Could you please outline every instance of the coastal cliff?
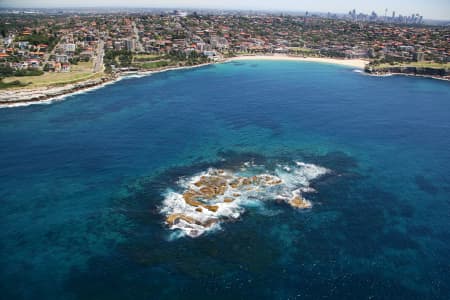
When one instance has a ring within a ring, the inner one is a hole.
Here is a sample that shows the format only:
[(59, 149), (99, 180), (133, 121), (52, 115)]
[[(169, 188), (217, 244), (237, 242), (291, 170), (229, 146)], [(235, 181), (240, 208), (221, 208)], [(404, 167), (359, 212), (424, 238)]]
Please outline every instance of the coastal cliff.
[(450, 79), (450, 69), (446, 68), (440, 68), (408, 66), (394, 66), (386, 67), (370, 66), (366, 66), (365, 71), (370, 74), (376, 75), (397, 74), (413, 75), (418, 76), (435, 77), (445, 79)]

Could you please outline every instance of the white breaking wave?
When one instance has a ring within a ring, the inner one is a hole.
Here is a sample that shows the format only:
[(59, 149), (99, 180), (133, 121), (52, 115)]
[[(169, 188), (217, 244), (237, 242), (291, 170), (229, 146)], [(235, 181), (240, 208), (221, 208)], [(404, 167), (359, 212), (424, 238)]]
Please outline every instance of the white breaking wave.
[[(187, 178), (180, 178), (177, 184), (177, 191), (169, 189), (164, 192), (164, 199), (160, 208), (160, 213), (166, 217), (166, 223), (170, 229), (175, 231), (170, 235), (169, 240), (175, 239), (184, 236), (197, 237), (207, 232), (221, 230), (221, 222), (236, 220), (248, 209), (263, 207), (265, 201), (280, 201), (291, 205), (292, 207), (302, 209), (311, 207), (312, 203), (303, 197), (303, 193), (316, 192), (310, 185), (311, 181), (331, 171), (316, 165), (299, 162), (289, 165), (280, 165), (272, 172), (267, 171), (261, 174), (261, 167), (249, 162), (243, 164), (238, 172), (227, 171), (212, 168)], [(273, 215), (277, 212), (267, 212), (267, 215)]]
[(0, 104), (0, 108), (5, 108), (24, 107), (34, 105), (48, 105), (57, 102), (63, 101), (73, 96), (84, 94), (91, 92), (95, 90), (103, 88), (107, 86), (115, 83), (123, 79), (120, 77), (112, 81), (108, 81), (91, 87), (81, 89), (77, 91), (69, 93), (51, 97), (47, 99), (43, 100), (39, 100), (19, 102), (11, 103), (6, 103)]

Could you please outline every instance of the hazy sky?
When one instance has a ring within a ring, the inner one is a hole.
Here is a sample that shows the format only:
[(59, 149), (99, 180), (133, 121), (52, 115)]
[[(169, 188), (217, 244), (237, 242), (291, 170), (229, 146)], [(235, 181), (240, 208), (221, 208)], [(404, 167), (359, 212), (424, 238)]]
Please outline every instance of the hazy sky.
[(421, 13), (425, 18), (442, 19), (450, 20), (450, 0), (379, 0), (375, 1), (363, 0), (346, 0), (344, 1), (332, 0), (229, 0), (222, 1), (206, 0), (110, 0), (0, 0), (0, 7), (84, 7), (101, 6), (156, 7), (181, 7), (208, 8), (225, 8), (258, 9), (262, 10), (273, 9), (287, 11), (302, 11), (331, 12), (345, 13), (354, 8), (358, 11), (369, 13), (374, 10), (379, 14), (384, 14), (384, 11), (387, 7), (389, 16), (394, 10), (397, 14), (409, 15), (413, 13)]

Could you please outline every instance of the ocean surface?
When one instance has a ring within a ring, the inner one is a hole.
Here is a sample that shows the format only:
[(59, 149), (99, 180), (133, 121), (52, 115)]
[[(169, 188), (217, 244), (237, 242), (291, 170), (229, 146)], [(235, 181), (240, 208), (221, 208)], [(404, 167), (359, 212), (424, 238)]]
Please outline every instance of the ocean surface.
[[(450, 86), (448, 82), (421, 78), (367, 76), (347, 67), (304, 62), (240, 61), (123, 80), (100, 89), (73, 96), (52, 104), (0, 109), (0, 299), (9, 299), (306, 299), (449, 299), (450, 291)], [(212, 170), (225, 170), (237, 176), (260, 174), (275, 175), (290, 183), (277, 192), (243, 195), (235, 200), (233, 214), (219, 216), (221, 222), (204, 231), (183, 228), (183, 219), (175, 227), (165, 222), (168, 213), (186, 208), (171, 205), (189, 181)], [(293, 208), (280, 195), (297, 189), (313, 207), (305, 209)]]

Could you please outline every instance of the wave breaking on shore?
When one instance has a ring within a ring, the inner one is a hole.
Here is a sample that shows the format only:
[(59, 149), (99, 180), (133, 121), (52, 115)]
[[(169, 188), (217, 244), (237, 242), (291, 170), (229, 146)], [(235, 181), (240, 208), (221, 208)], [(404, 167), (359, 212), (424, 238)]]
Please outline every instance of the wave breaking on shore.
[(270, 171), (261, 165), (256, 165), (248, 162), (243, 164), (238, 171), (234, 171), (212, 168), (189, 177), (179, 179), (175, 189), (167, 189), (164, 194), (164, 199), (160, 208), (160, 213), (164, 215), (166, 225), (173, 231), (172, 238), (186, 236), (194, 238), (221, 228), (221, 223), (229, 221), (238, 220), (245, 211), (251, 207), (260, 206), (267, 201), (274, 201), (287, 204), (296, 209), (307, 209), (312, 207), (312, 203), (304, 197), (304, 194), (316, 192), (310, 185), (312, 181), (331, 171), (313, 164), (308, 164), (301, 162), (295, 162), (291, 164), (278, 164), (274, 170)]
[(125, 72), (113, 78), (97, 81), (99, 82), (94, 83), (90, 80), (75, 84), (69, 84), (63, 87), (45, 88), (27, 89), (20, 91), (11, 91), (11, 90), (0, 92), (0, 108), (5, 108), (20, 107), (41, 104), (51, 104), (55, 102), (61, 101), (72, 96), (87, 93), (94, 90), (102, 88), (108, 85), (113, 84), (125, 79), (129, 79), (145, 77), (160, 73), (172, 71), (193, 69), (209, 65), (212, 63), (206, 63), (192, 66), (170, 67), (157, 70), (138, 71), (129, 73)]

